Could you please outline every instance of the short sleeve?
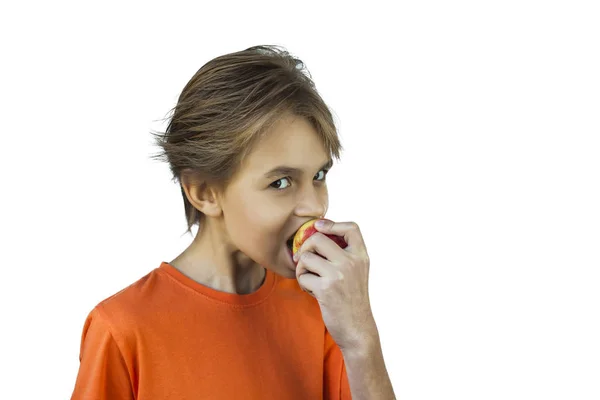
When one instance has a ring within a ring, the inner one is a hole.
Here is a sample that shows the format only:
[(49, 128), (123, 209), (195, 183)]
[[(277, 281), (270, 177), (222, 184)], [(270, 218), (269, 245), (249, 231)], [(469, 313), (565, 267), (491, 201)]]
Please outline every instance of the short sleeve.
[(134, 399), (133, 388), (127, 367), (121, 352), (110, 331), (109, 326), (97, 306), (89, 314), (84, 324), (79, 355), (80, 365), (71, 400), (102, 400), (106, 399), (123, 400)]
[(324, 353), (324, 370), (323, 400), (351, 400), (351, 394), (344, 361), (343, 356), (339, 347), (335, 342), (327, 330), (325, 328)]

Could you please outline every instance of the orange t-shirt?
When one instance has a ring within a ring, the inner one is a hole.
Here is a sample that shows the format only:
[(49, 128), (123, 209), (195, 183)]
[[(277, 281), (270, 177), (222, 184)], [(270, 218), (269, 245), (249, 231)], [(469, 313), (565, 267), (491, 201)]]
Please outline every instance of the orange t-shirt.
[(316, 300), (300, 288), (296, 279), (287, 279), (267, 269), (265, 280), (256, 292), (243, 295), (221, 292), (196, 282), (165, 261), (158, 267), (131, 285), (102, 301), (89, 313), (83, 328), (80, 351), (80, 366), (71, 399), (136, 399), (140, 400), (169, 399), (257, 399), (266, 400), (321, 399), (350, 400), (351, 396), (342, 353), (326, 329)]

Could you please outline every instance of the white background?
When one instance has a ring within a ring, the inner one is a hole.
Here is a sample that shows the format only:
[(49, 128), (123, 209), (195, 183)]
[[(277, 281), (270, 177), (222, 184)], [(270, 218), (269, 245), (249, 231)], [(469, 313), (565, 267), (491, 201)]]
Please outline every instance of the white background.
[(3, 373), (0, 399), (66, 399), (71, 395), (79, 365), (79, 348), (84, 319), (96, 304), (180, 253), (189, 244), (180, 191), (170, 179), (167, 165), (149, 159), (158, 149), (152, 145), (150, 131), (167, 127), (163, 119), (192, 75), (211, 58), (259, 44), (280, 44), (306, 62), (320, 92), (335, 114), (345, 152), (328, 177), (331, 219), (359, 223), (371, 258), (370, 293), (388, 370), (398, 399), (600, 399), (600, 28), (597, 1), (505, 1), (315, 2), (104, 2), (8, 2), (0, 8), (1, 194), (0, 362)]

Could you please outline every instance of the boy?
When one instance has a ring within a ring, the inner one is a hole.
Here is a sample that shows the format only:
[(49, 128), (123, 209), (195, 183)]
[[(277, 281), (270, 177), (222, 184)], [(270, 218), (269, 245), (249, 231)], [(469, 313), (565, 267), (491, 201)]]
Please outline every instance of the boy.
[(170, 262), (161, 262), (159, 266), (136, 282), (98, 304), (87, 317), (82, 334), (79, 370), (72, 399), (305, 399), (393, 398), (368, 297), (368, 255), (357, 224), (328, 222), (320, 231), (343, 236), (349, 245), (343, 250), (325, 235), (314, 234), (301, 247), (299, 260), (293, 260), (286, 242), (305, 221), (325, 216), (329, 204), (325, 176), (342, 149), (331, 114), (304, 70), (302, 62), (275, 46), (257, 46), (218, 57), (205, 64), (184, 87), (165, 133), (156, 137), (175, 180), (180, 184), (188, 228), (198, 224), (198, 231), (191, 245)]

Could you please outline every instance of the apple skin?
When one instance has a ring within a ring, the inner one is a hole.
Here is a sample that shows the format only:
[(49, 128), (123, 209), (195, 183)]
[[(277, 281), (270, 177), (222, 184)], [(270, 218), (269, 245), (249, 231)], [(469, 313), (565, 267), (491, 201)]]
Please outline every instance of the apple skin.
[[(308, 221), (301, 226), (298, 230), (294, 236), (293, 241), (292, 253), (295, 254), (300, 248), (305, 241), (312, 235), (318, 231), (314, 226), (315, 222), (320, 219), (314, 219)], [(336, 243), (343, 249), (347, 247), (348, 245), (344, 239), (340, 236), (335, 235), (331, 234), (324, 234), (331, 239)]]

